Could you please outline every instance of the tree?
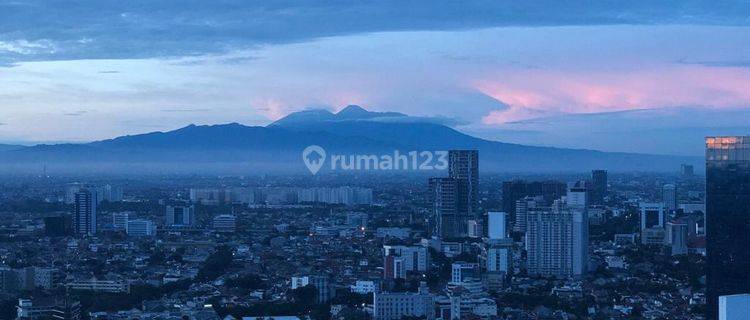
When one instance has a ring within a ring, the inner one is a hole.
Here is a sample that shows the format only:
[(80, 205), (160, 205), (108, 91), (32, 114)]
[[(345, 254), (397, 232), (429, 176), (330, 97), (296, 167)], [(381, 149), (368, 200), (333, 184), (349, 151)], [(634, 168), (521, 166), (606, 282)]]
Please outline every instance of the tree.
[(217, 250), (208, 257), (199, 270), (196, 279), (200, 281), (212, 281), (224, 274), (232, 262), (233, 260), (233, 254), (231, 249), (227, 246), (219, 246)]

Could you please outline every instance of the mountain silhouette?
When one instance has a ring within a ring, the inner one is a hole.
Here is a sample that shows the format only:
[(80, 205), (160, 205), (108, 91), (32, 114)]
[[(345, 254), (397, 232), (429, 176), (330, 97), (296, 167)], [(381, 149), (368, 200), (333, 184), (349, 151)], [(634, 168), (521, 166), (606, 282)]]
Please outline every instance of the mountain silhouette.
[(231, 173), (304, 172), (305, 168), (300, 154), (308, 145), (320, 145), (329, 154), (392, 154), (397, 150), (403, 154), (413, 151), (437, 151), (453, 149), (477, 149), (480, 153), (480, 168), (485, 172), (579, 172), (600, 168), (616, 171), (676, 171), (681, 163), (693, 164), (700, 168), (702, 160), (697, 157), (687, 157), (603, 152), (591, 150), (528, 146), (487, 140), (467, 135), (447, 126), (427, 121), (401, 121), (412, 118), (404, 114), (392, 112), (372, 112), (358, 106), (349, 106), (337, 113), (323, 110), (309, 110), (293, 113), (267, 126), (247, 126), (236, 123), (216, 125), (190, 125), (176, 130), (125, 136), (82, 144), (61, 144), (18, 147), (0, 151), (0, 161), (5, 169), (14, 172), (35, 171), (45, 164), (50, 170), (80, 172), (152, 172), (165, 173), (202, 172)]

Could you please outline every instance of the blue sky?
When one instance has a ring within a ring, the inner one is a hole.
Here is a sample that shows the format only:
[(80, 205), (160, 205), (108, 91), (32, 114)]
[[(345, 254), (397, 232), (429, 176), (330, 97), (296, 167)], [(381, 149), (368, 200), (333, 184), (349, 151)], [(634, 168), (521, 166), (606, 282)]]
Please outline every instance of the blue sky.
[(418, 116), (445, 116), (462, 131), (492, 139), (529, 144), (649, 153), (700, 154), (702, 134), (750, 133), (745, 116), (750, 105), (750, 34), (747, 2), (604, 2), (574, 4), (545, 1), (532, 3), (484, 1), (472, 2), (386, 1), (354, 5), (342, 2), (201, 2), (101, 2), (53, 3), (46, 1), (0, 1), (0, 142), (88, 141), (120, 135), (177, 128), (192, 123), (237, 122), (261, 126), (292, 112), (316, 106), (335, 110), (354, 103), (375, 111), (397, 111)]

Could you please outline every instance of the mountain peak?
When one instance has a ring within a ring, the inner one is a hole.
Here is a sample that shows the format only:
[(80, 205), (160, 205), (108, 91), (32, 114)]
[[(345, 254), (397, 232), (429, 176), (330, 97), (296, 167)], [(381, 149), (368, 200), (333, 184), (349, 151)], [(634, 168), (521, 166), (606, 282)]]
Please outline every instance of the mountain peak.
[(357, 115), (365, 115), (371, 112), (369, 112), (369, 111), (360, 106), (356, 105), (349, 105), (335, 114), (338, 116), (342, 116), (342, 115), (346, 116)]

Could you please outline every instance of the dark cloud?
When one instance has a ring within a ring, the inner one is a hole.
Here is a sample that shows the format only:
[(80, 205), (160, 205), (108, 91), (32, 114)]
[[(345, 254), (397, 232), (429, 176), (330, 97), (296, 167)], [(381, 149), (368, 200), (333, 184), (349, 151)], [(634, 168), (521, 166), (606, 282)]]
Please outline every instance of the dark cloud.
[(683, 1), (562, 1), (554, 0), (532, 1), (435, 1), (431, 0), (351, 2), (329, 1), (161, 1), (99, 1), (53, 2), (45, 0), (0, 0), (0, 65), (19, 61), (68, 59), (137, 58), (202, 55), (208, 53), (220, 53), (239, 48), (247, 48), (261, 44), (297, 42), (321, 37), (370, 32), (416, 30), (458, 30), (484, 27), (623, 24), (682, 24), (749, 25), (746, 13), (750, 11), (749, 2)]

